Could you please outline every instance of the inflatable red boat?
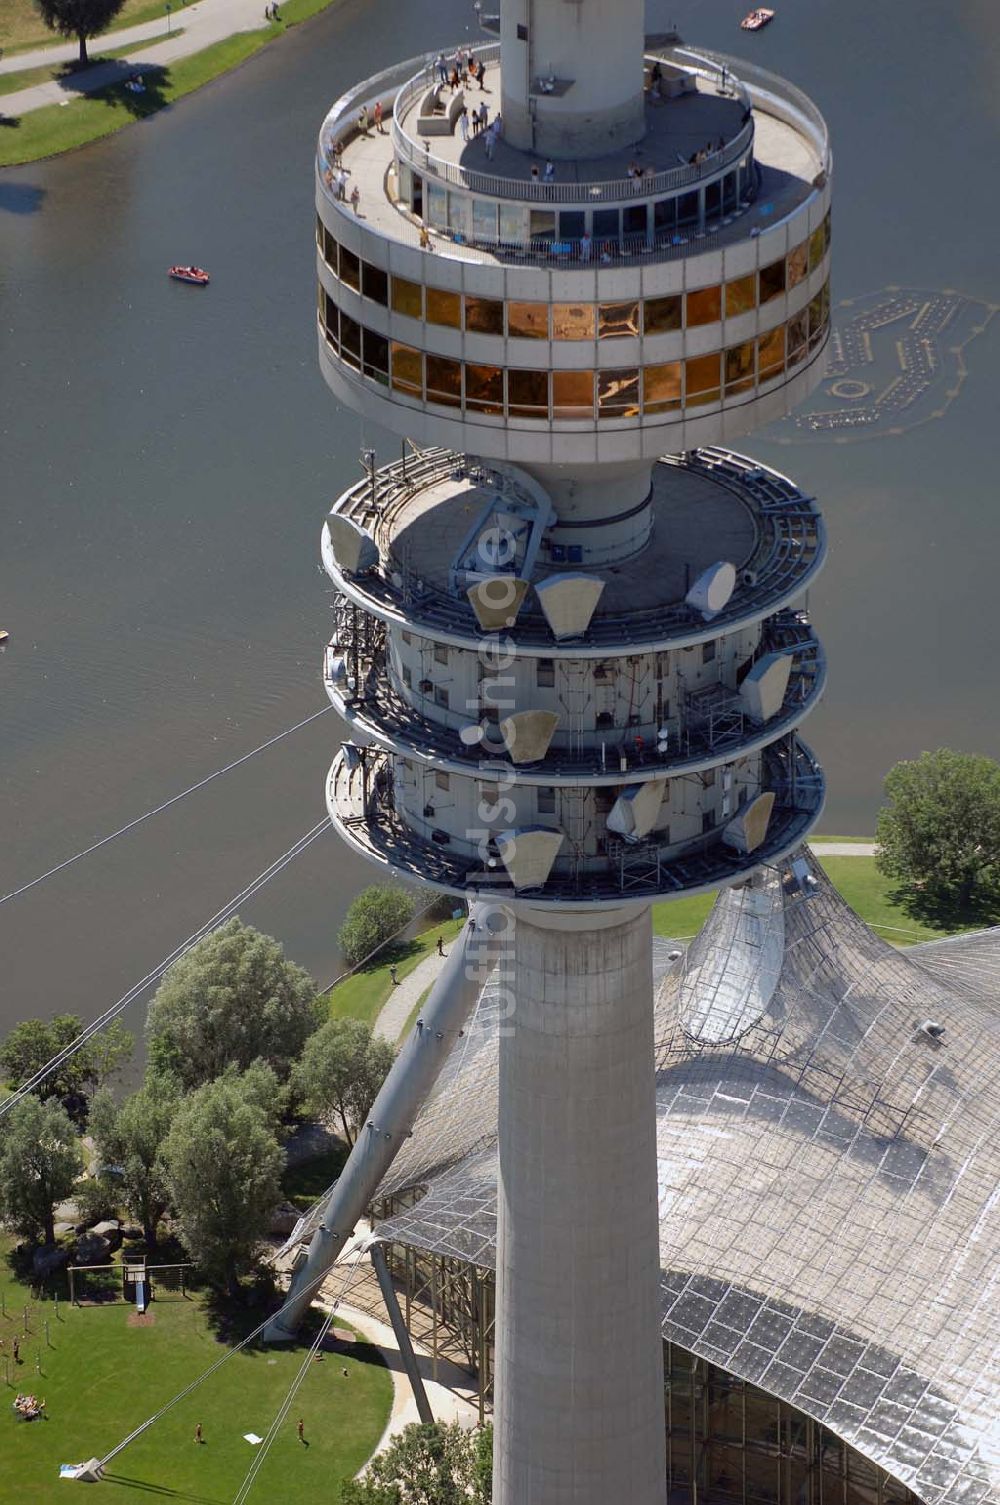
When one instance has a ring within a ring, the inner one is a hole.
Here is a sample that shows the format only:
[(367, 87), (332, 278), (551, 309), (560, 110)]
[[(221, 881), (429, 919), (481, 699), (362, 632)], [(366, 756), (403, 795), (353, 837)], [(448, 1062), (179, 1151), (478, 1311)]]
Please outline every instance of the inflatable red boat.
[(171, 266), (168, 275), (173, 279), (202, 286), (207, 285), (210, 280), (209, 274), (203, 269), (193, 266)]

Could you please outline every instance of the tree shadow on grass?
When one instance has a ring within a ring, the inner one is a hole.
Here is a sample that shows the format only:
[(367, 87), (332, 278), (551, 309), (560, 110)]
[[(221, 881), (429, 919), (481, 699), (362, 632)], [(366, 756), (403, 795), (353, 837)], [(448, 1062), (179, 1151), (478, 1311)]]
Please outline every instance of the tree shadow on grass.
[[(170, 67), (135, 64), (122, 59), (93, 59), (87, 67), (82, 69), (76, 64), (65, 64), (56, 75), (61, 88), (70, 93), (78, 93), (102, 102), (110, 108), (123, 110), (135, 119), (141, 119), (162, 109), (169, 101), (166, 91), (170, 81)], [(93, 85), (98, 76), (103, 82), (96, 90)]]
[(988, 894), (978, 894), (963, 903), (954, 895), (900, 883), (888, 893), (888, 898), (910, 918), (924, 924), (951, 932), (973, 928), (986, 928), (1000, 923), (1000, 896)]

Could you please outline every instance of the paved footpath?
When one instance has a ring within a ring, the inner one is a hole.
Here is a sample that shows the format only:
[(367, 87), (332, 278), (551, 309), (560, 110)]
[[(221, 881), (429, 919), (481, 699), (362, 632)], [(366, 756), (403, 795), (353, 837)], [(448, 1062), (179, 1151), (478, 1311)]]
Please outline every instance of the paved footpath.
[(820, 838), (808, 842), (810, 850), (819, 856), (842, 856), (873, 857), (878, 849), (876, 843), (863, 841), (847, 842), (826, 841)]
[(411, 973), (396, 986), (377, 1017), (374, 1027), (374, 1035), (388, 1040), (394, 1047), (411, 1012), (424, 992), (435, 980), (443, 966), (444, 959), (435, 952), (418, 964)]
[[(47, 105), (65, 103), (125, 78), (131, 72), (165, 65), (202, 50), (234, 34), (268, 27), (264, 15), (265, 0), (198, 0), (187, 7), (176, 0), (170, 18), (173, 35), (166, 35), (166, 18), (108, 33), (87, 43), (91, 52), (99, 56), (102, 48), (129, 47), (127, 55), (70, 75), (59, 81), (50, 81), (0, 96), (0, 113), (12, 118)], [(72, 42), (0, 59), (0, 73), (9, 73), (77, 59), (78, 43)]]

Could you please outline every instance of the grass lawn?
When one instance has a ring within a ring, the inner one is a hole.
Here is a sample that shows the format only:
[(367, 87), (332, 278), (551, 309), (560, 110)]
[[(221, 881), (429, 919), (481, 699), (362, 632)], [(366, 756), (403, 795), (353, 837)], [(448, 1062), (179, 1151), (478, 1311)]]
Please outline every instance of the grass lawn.
[[(71, 78), (79, 71), (75, 64), (50, 64), (13, 72), (0, 74), (0, 96), (41, 83)], [(94, 65), (124, 56), (133, 49), (127, 47), (102, 48), (97, 56), (90, 60)], [(173, 28), (175, 37), (183, 33), (183, 28)]]
[(380, 953), (378, 963), (363, 968), (333, 988), (329, 995), (330, 1018), (355, 1017), (372, 1024), (391, 993), (390, 965), (396, 963), (398, 979), (403, 980), (415, 967), (435, 950), (438, 934), (448, 943), (458, 934), (465, 923), (464, 919), (438, 922), (410, 941), (388, 947)]
[[(820, 859), (827, 874), (849, 905), (886, 940), (901, 946), (938, 938), (954, 932), (947, 929), (938, 929), (914, 919), (889, 897), (895, 884), (877, 871), (874, 858), (865, 856), (844, 856)], [(653, 905), (653, 929), (655, 935), (682, 938), (696, 934), (709, 912), (716, 896), (712, 893)], [(868, 838), (838, 838), (826, 840), (864, 840)]]
[[(0, 7), (0, 45), (7, 56), (47, 46), (76, 45), (74, 38), (66, 38), (46, 27), (33, 0), (2, 0)], [(154, 20), (162, 20), (166, 31), (166, 18), (163, 0), (125, 0), (122, 9), (103, 35), (125, 27), (130, 27)], [(183, 9), (184, 0), (173, 0), (172, 9), (176, 14)], [(99, 42), (96, 38), (88, 44), (88, 48)]]
[(293, 24), (307, 19), (329, 5), (333, 0), (283, 0), (281, 7), (282, 21), (254, 31), (237, 34), (163, 68), (143, 66), (144, 94), (134, 94), (124, 89), (125, 79), (88, 96), (34, 110), (16, 118), (0, 117), (0, 166), (28, 163), (82, 146), (154, 114), (223, 73), (237, 67)]
[[(225, 1351), (209, 1324), (202, 1298), (153, 1300), (149, 1327), (130, 1326), (131, 1307), (120, 1303), (74, 1309), (60, 1299), (58, 1321), (51, 1300), (30, 1305), (28, 1338), (24, 1336), (22, 1314), (30, 1290), (13, 1279), (5, 1258), (0, 1258), (0, 1284), (6, 1313), (0, 1320), (6, 1354), (13, 1334), (20, 1333), (22, 1357), (12, 1389), (4, 1387), (0, 1360), (0, 1389), (11, 1402), (16, 1388), (45, 1399), (48, 1419), (27, 1423), (16, 1420), (9, 1403), (0, 1407), (0, 1505), (62, 1501), (68, 1485), (58, 1478), (59, 1464), (101, 1456), (212, 1363)], [(199, 1505), (228, 1505), (242, 1481), (256, 1450), (242, 1438), (248, 1430), (264, 1436), (302, 1360), (303, 1347), (241, 1352), (113, 1460), (98, 1493), (109, 1500), (138, 1501), (151, 1495)], [(263, 1467), (254, 1497), (275, 1500), (340, 1500), (340, 1481), (353, 1475), (375, 1448), (389, 1414), (393, 1383), (376, 1350), (360, 1341), (311, 1366)], [(298, 1441), (295, 1425), (303, 1417), (308, 1448)], [(203, 1425), (204, 1446), (193, 1443), (196, 1423)], [(51, 1347), (45, 1347), (44, 1322), (48, 1317)], [(0, 1243), (4, 1257), (10, 1243)]]

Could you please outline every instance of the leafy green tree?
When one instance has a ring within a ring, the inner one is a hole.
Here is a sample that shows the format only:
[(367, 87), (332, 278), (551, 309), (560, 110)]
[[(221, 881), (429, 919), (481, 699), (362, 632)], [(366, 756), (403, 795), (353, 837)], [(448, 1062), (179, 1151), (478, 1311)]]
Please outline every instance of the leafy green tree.
[(88, 63), (87, 40), (100, 34), (107, 29), (122, 8), (125, 0), (34, 0), (46, 25), (66, 37), (79, 39), (79, 61), (82, 66)]
[(266, 1062), (284, 1081), (307, 1039), (323, 1020), (323, 1010), (313, 979), (301, 968), (286, 960), (280, 943), (233, 919), (198, 943), (168, 971), (150, 1006), (147, 1026), (149, 1059), (154, 1072), (172, 1074), (185, 1091), (218, 1077), (229, 1065), (245, 1072), (257, 1059)]
[(876, 864), (883, 873), (898, 880), (908, 892), (911, 910), (944, 923), (993, 917), (1000, 909), (1000, 764), (990, 758), (941, 749), (895, 765), (887, 775), (884, 786), (887, 802), (878, 814)]
[(280, 1195), (280, 1176), (285, 1161), (268, 1117), (255, 1098), (256, 1086), (245, 1092), (240, 1079), (231, 1074), (199, 1087), (178, 1107), (162, 1149), (165, 1184), (179, 1222), (182, 1242), (210, 1279), (237, 1295), (240, 1275), (252, 1270), (258, 1246)]
[(108, 1091), (102, 1091), (96, 1096), (91, 1107), (89, 1126), (105, 1168), (103, 1178), (115, 1185), (117, 1197), (131, 1215), (141, 1223), (147, 1248), (156, 1247), (159, 1223), (169, 1204), (162, 1149), (179, 1104), (179, 1097), (170, 1090), (169, 1083), (153, 1078), (118, 1106)]
[(466, 1432), (458, 1423), (412, 1424), (371, 1460), (363, 1479), (347, 1481), (342, 1485), (341, 1505), (471, 1505), (488, 1505), (492, 1498), (492, 1426), (475, 1433)]
[[(86, 1096), (120, 1069), (130, 1059), (135, 1039), (118, 1021), (114, 1021), (71, 1054), (33, 1090), (44, 1100), (55, 1098), (77, 1110)], [(0, 1075), (13, 1087), (20, 1087), (76, 1039), (84, 1028), (82, 1018), (73, 1014), (60, 1014), (50, 1020), (30, 1019), (16, 1025), (0, 1048)]]
[(54, 1241), (53, 1207), (71, 1194), (82, 1165), (82, 1154), (75, 1129), (66, 1111), (55, 1101), (42, 1102), (29, 1094), (19, 1102), (0, 1123), (0, 1216), (24, 1236), (34, 1238), (42, 1236), (47, 1244)]
[(394, 1060), (394, 1052), (389, 1042), (374, 1036), (371, 1027), (361, 1020), (345, 1018), (327, 1021), (307, 1042), (293, 1076), (293, 1086), (307, 1112), (323, 1119), (333, 1112), (339, 1117), (347, 1143), (352, 1144), (358, 1127), (365, 1121), (377, 1094)]
[(362, 891), (351, 904), (338, 935), (338, 945), (350, 966), (357, 966), (405, 926), (413, 917), (415, 907), (414, 898), (406, 889), (393, 885), (374, 885)]

